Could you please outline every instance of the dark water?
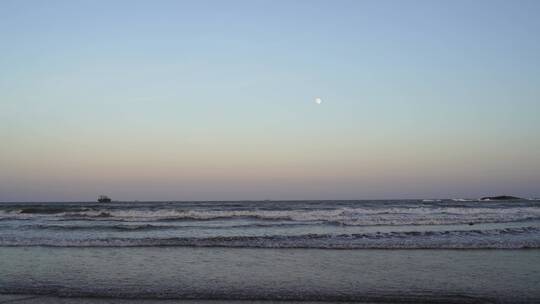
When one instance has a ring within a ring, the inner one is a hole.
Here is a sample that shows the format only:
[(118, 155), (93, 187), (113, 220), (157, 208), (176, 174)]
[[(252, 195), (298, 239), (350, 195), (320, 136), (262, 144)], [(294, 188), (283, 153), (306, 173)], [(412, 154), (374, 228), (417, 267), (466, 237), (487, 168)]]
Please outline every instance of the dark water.
[(128, 202), (106, 204), (86, 203), (48, 203), (0, 204), (0, 246), (23, 246), (94, 247), (131, 246), (238, 247), (280, 248), (379, 248), (540, 248), (540, 201), (474, 202), (445, 200), (440, 201), (328, 201), (264, 202), (154, 202), (150, 203)]
[(349, 201), (237, 202), (122, 202), (107, 204), (85, 203), (0, 203), (0, 304), (13, 294), (46, 296), (27, 303), (56, 303), (64, 296), (79, 301), (93, 299), (148, 299), (152, 301), (163, 299), (310, 301), (339, 301), (409, 303), (540, 303), (540, 202), (531, 200), (488, 202), (442, 200), (438, 201)]

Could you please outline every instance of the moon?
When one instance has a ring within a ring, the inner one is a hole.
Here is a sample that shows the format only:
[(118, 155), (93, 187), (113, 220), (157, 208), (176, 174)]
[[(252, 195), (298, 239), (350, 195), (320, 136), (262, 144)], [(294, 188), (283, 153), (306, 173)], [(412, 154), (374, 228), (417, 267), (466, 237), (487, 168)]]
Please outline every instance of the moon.
[(322, 103), (322, 99), (320, 97), (316, 97), (315, 99), (315, 103), (317, 104), (321, 104)]

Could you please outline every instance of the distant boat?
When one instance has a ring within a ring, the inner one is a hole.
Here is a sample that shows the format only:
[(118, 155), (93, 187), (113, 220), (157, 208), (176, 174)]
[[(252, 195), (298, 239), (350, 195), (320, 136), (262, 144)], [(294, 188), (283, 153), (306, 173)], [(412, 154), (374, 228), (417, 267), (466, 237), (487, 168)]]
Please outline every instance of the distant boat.
[(108, 196), (104, 195), (100, 195), (97, 200), (100, 203), (107, 203), (113, 201)]

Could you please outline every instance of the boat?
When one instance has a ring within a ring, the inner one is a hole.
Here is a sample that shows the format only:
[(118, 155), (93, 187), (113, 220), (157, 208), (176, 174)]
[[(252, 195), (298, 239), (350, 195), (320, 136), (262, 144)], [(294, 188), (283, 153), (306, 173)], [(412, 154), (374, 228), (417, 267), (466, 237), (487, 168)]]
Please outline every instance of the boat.
[(107, 203), (113, 201), (108, 196), (104, 195), (99, 195), (97, 201), (100, 203)]

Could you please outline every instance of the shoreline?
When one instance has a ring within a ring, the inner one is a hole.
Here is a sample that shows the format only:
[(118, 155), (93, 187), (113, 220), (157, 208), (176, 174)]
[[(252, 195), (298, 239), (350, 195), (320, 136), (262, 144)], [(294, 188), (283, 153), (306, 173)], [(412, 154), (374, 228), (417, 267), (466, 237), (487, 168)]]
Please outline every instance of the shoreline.
[(186, 304), (244, 304), (248, 303), (263, 304), (336, 304), (340, 303), (377, 304), (400, 304), (411, 303), (460, 304), (493, 303), (492, 299), (471, 298), (466, 296), (451, 296), (433, 297), (427, 298), (419, 296), (415, 297), (405, 297), (401, 298), (397, 296), (373, 298), (364, 300), (352, 300), (339, 299), (331, 300), (297, 300), (275, 299), (170, 299), (148, 298), (125, 298), (103, 297), (68, 297), (45, 295), (19, 294), (0, 294), (0, 304), (14, 303), (23, 304), (51, 304), (55, 303), (62, 304), (110, 304), (117, 303), (121, 304), (125, 303), (148, 304), (175, 304), (179, 303)]
[(295, 250), (322, 251), (454, 251), (458, 252), (469, 251), (529, 251), (540, 250), (540, 247), (507, 248), (485, 247), (458, 248), (446, 247), (398, 247), (394, 248), (380, 247), (352, 248), (328, 247), (329, 248), (313, 247), (267, 247), (245, 246), (193, 246), (171, 245), (153, 245), (113, 246), (75, 246), (63, 245), (59, 246), (51, 245), (0, 245), (0, 250), (3, 248), (32, 248), (71, 249), (133, 249), (156, 248), (173, 248), (196, 249), (220, 249), (225, 250), (229, 249), (236, 250), (282, 250), (291, 251)]

